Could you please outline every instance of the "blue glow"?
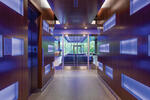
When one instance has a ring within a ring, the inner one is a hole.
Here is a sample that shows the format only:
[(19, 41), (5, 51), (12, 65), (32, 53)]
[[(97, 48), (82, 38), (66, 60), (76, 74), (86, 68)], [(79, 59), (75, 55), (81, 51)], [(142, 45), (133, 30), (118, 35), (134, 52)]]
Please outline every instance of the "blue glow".
[(24, 40), (22, 39), (16, 38), (12, 38), (12, 56), (24, 55)]
[(113, 79), (113, 69), (111, 67), (107, 66), (106, 65), (105, 71), (106, 75), (112, 79)]
[(148, 37), (148, 54), (150, 57), (150, 34)]
[(0, 35), (0, 57), (4, 56), (3, 55), (3, 51), (2, 46), (3, 48), (2, 43), (3, 45), (2, 40), (2, 35)]
[(100, 45), (99, 50), (101, 52), (105, 52), (109, 53), (110, 52), (109, 47), (111, 45), (107, 44), (102, 44), (104, 45)]
[(116, 14), (115, 14), (109, 19), (107, 19), (109, 20), (105, 22), (103, 26), (104, 26), (104, 28), (103, 32), (104, 32), (110, 29), (114, 26), (116, 25)]
[(54, 52), (54, 46), (52, 45), (48, 45), (48, 52)]
[(103, 71), (103, 65), (100, 61), (99, 64), (98, 68), (102, 71)]
[(50, 32), (49, 28), (49, 24), (44, 20), (43, 21), (43, 30), (44, 30), (49, 33)]
[(18, 89), (19, 91), (18, 86), (19, 86), (18, 82), (15, 83), (1, 90), (0, 91), (0, 98), (3, 100), (18, 100)]
[(50, 64), (49, 64), (45, 66), (45, 75), (47, 75), (50, 71)]
[(77, 8), (78, 6), (78, 0), (74, 0), (74, 7)]
[(0, 2), (4, 3), (6, 5), (10, 8), (17, 12), (18, 13), (23, 16), (24, 14), (24, 0), (0, 0)]
[(24, 55), (24, 40), (19, 38), (15, 38), (7, 39), (9, 38), (4, 38), (4, 55), (12, 55), (13, 56)]
[(150, 98), (150, 87), (147, 86), (129, 77), (123, 74), (121, 75), (122, 79), (121, 77), (122, 83), (121, 81), (122, 87), (123, 88), (131, 94), (136, 98), (139, 100), (149, 100)]
[(134, 14), (135, 13), (141, 9), (149, 4), (150, 4), (150, 0), (130, 0), (130, 15)]
[(137, 45), (138, 39), (136, 38), (132, 38), (134, 39), (125, 40), (121, 41), (120, 44), (120, 53), (122, 54), (126, 54), (137, 55)]

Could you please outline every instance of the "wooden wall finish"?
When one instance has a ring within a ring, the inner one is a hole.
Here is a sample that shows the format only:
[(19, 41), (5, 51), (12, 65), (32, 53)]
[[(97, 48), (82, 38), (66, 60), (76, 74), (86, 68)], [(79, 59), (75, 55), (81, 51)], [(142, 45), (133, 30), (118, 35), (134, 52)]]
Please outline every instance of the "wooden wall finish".
[[(99, 58), (98, 60), (104, 64), (104, 66), (107, 66), (106, 65), (112, 67), (114, 71), (113, 73), (114, 77), (113, 80), (106, 76), (105, 72), (105, 68), (103, 72), (99, 70), (98, 69), (98, 73), (108, 84), (121, 98), (123, 100), (135, 100), (137, 99), (133, 96), (131, 94), (121, 87), (121, 75), (122, 73), (146, 85), (150, 87), (150, 77), (149, 79), (150, 74), (150, 70), (149, 66), (150, 62), (150, 58), (148, 55), (148, 35), (150, 35), (150, 10), (150, 5), (148, 5), (136, 13), (130, 16), (129, 13), (129, 9), (123, 13), (119, 12), (119, 14), (117, 14), (117, 27), (115, 27), (105, 32), (102, 32), (98, 39), (98, 48), (100, 44), (106, 43), (110, 43), (110, 53), (99, 53)], [(120, 41), (123, 40), (131, 39), (133, 38), (138, 38), (138, 54), (136, 55), (120, 54)]]
[[(13, 10), (2, 3), (0, 1), (0, 35), (2, 35), (4, 39), (5, 38), (11, 38), (13, 37), (20, 38), (24, 39), (24, 55), (22, 56), (5, 56), (5, 55), (1, 58), (0, 59), (0, 90), (7, 87), (8, 86), (16, 82), (17, 80), (19, 83), (19, 99), (17, 100), (27, 100), (28, 98), (28, 62), (27, 64), (28, 58), (28, 32), (27, 15), (27, 4), (28, 4), (27, 0), (24, 0), (24, 16), (21, 16), (21, 15), (17, 13)], [(3, 43), (4, 45), (4, 41), (3, 39)]]
[[(52, 64), (54, 60), (54, 52), (52, 53), (48, 53), (48, 46), (49, 44), (53, 44), (54, 46), (54, 40), (51, 40), (52, 37), (49, 32), (48, 34), (47, 32), (43, 30), (42, 33), (42, 37), (46, 37), (47, 38), (42, 38), (42, 46), (43, 44), (42, 48), (44, 49), (44, 66), (42, 66), (42, 87), (47, 84), (48, 81), (52, 78), (53, 78), (54, 73), (54, 69), (52, 69)], [(51, 69), (50, 74), (49, 72), (46, 76), (45, 73), (45, 66), (47, 65), (50, 64)]]

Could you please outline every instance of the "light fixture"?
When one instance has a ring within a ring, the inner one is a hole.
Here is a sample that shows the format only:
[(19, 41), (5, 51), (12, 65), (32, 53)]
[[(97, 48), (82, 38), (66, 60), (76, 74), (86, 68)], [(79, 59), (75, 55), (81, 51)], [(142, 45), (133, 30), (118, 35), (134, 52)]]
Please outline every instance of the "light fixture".
[(68, 34), (65, 34), (66, 37), (68, 37)]
[(85, 33), (84, 35), (83, 33), (83, 37), (86, 37)]
[(96, 21), (94, 19), (91, 24), (94, 25), (96, 24)]
[(84, 29), (88, 29), (88, 27), (84, 27)]
[(56, 20), (56, 24), (59, 25), (60, 24), (59, 20)]
[(67, 29), (67, 27), (64, 27), (64, 29)]

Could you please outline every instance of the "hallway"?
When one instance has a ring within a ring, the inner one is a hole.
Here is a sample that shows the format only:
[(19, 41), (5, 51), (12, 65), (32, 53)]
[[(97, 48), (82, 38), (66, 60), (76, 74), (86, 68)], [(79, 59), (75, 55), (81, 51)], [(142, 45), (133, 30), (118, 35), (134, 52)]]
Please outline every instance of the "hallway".
[(46, 89), (41, 93), (32, 94), (32, 95), (29, 100), (115, 100), (113, 96), (109, 93), (108, 92), (105, 88), (103, 84), (97, 77), (96, 71), (78, 70), (74, 70), (76, 71), (57, 71), (55, 75), (53, 80), (50, 83)]

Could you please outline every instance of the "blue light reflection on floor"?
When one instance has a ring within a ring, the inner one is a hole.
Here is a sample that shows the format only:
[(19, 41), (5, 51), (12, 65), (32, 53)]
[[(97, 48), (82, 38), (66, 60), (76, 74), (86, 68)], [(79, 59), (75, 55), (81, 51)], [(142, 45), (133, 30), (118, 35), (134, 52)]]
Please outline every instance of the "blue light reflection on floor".
[(19, 87), (19, 83), (17, 82), (1, 90), (0, 91), (0, 99), (3, 100), (18, 100), (18, 93), (19, 89), (18, 89)]
[(113, 69), (111, 67), (107, 66), (106, 65), (105, 70), (106, 75), (112, 79), (113, 79)]
[(134, 14), (135, 13), (141, 9), (149, 4), (150, 4), (150, 0), (130, 0), (130, 15)]
[(136, 98), (139, 100), (150, 100), (150, 87), (147, 86), (129, 77), (123, 74), (121, 76), (121, 80), (122, 88), (123, 88), (131, 94)]

